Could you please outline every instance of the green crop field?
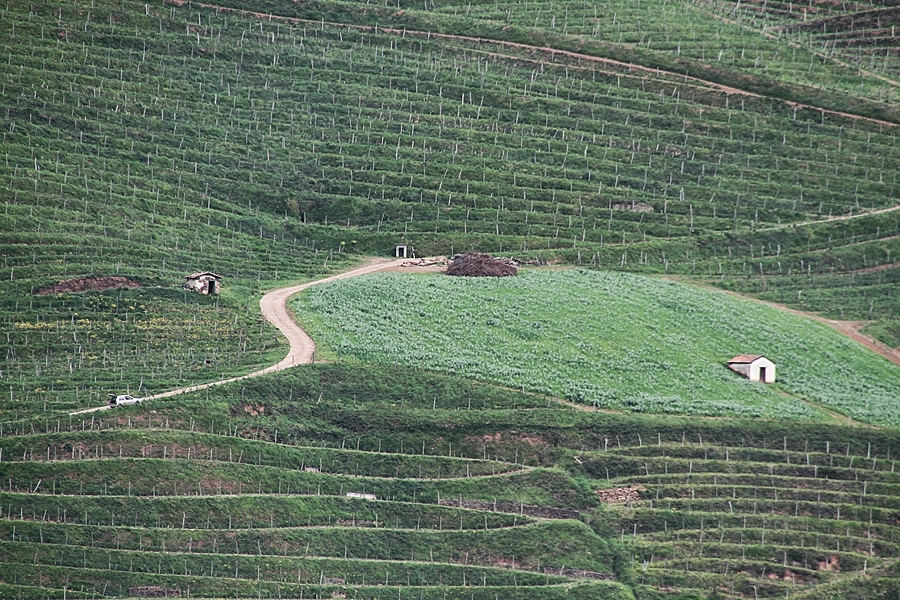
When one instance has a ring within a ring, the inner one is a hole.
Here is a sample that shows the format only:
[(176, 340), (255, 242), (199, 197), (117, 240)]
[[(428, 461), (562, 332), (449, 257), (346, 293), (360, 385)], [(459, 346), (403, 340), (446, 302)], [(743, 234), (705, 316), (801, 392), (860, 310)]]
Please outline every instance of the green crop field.
[[(340, 281), (310, 289), (298, 302), (298, 319), (317, 340), (340, 357), (349, 356), (363, 362), (424, 365), (431, 369), (473, 377), (599, 407), (640, 412), (817, 419), (829, 418), (806, 401), (829, 407), (863, 422), (897, 426), (900, 420), (896, 405), (900, 369), (824, 325), (765, 306), (722, 294), (644, 276), (607, 272), (525, 270), (517, 277), (496, 279), (380, 274)], [(778, 364), (778, 386), (754, 384), (725, 368), (726, 361), (740, 353), (764, 354)]]
[[(777, 0), (493, 0), (338, 0), (193, 3), (176, 0), (38, 0), (0, 4), (0, 543), (0, 598), (209, 597), (422, 600), (737, 598), (896, 598), (900, 590), (897, 536), (898, 367), (821, 324), (734, 296), (749, 296), (841, 321), (889, 349), (900, 347), (899, 262), (900, 8), (894, 0), (792, 2)], [(105, 405), (110, 394), (145, 396), (248, 374), (282, 360), (289, 345), (258, 309), (261, 295), (389, 256), (403, 242), (423, 257), (476, 250), (559, 267), (494, 281), (379, 274), (312, 289), (290, 303), (320, 343), (315, 364), (109, 411), (71, 414)], [(778, 363), (779, 383), (765, 387), (738, 378), (723, 362), (744, 351), (766, 353)], [(199, 296), (181, 289), (186, 274), (210, 270), (223, 276), (220, 296)]]

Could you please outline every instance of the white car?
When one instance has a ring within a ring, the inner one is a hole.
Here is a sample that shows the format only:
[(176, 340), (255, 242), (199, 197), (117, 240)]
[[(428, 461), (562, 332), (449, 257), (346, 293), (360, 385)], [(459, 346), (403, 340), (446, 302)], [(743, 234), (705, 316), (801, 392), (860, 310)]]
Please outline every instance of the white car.
[(113, 398), (111, 396), (110, 403), (111, 406), (122, 406), (138, 404), (142, 402), (143, 398), (136, 398), (129, 394), (122, 395), (118, 395)]

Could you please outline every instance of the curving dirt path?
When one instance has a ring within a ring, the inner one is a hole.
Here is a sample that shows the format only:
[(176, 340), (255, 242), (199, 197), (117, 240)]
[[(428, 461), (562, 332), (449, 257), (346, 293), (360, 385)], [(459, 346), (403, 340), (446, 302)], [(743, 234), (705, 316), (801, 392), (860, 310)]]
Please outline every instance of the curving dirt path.
[[(815, 312), (802, 311), (777, 302), (771, 301), (729, 290), (725, 290), (710, 283), (684, 276), (674, 275), (666, 275), (661, 278), (679, 283), (699, 287), (709, 291), (726, 294), (734, 297), (766, 305), (772, 308), (816, 321), (828, 326), (872, 351), (880, 355), (895, 365), (900, 366), (900, 348), (892, 348), (860, 332), (861, 328), (870, 323), (866, 321), (846, 321), (835, 319), (830, 319)], [(873, 270), (884, 267), (889, 269), (890, 265), (882, 265), (878, 267), (872, 267)]]
[[(856, 214), (842, 215), (838, 215), (816, 220), (803, 221), (799, 222), (760, 228), (756, 231), (774, 231), (803, 226), (827, 224), (833, 222), (857, 219), (875, 215), (893, 212), (900, 210), (900, 205), (889, 207), (866, 211), (864, 210)], [(878, 238), (882, 240), (887, 238)]]
[(894, 364), (900, 367), (900, 351), (890, 347), (860, 332), (861, 328), (869, 323), (865, 321), (845, 321), (827, 318), (813, 312), (801, 311), (780, 303), (761, 299), (728, 290), (722, 290), (711, 286), (707, 289), (716, 290), (742, 299), (764, 304), (776, 309), (820, 322), (830, 327), (883, 357)]
[[(244, 375), (207, 383), (194, 385), (143, 397), (143, 400), (153, 400), (206, 389), (216, 386), (247, 379), (290, 368), (294, 366), (312, 362), (316, 345), (311, 337), (297, 325), (286, 303), (290, 297), (312, 286), (333, 281), (393, 268), (397, 265), (397, 261), (386, 259), (376, 259), (361, 267), (332, 276), (303, 284), (277, 289), (265, 294), (259, 302), (262, 315), (286, 336), (290, 344), (290, 349), (285, 358), (275, 364), (260, 370)], [(114, 407), (105, 405), (73, 412), (69, 415), (76, 415), (108, 410)]]

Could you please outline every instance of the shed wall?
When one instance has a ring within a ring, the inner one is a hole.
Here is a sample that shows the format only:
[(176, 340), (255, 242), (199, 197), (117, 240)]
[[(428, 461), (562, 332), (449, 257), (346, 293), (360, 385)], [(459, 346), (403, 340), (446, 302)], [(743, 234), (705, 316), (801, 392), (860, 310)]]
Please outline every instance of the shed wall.
[(750, 366), (749, 379), (752, 381), (762, 381), (760, 374), (761, 372), (761, 368), (765, 368), (765, 378), (764, 383), (773, 383), (775, 380), (775, 364), (771, 361), (765, 358), (761, 358), (748, 365)]
[(749, 363), (732, 363), (728, 365), (730, 369), (747, 377), (749, 380), (757, 382), (761, 381), (761, 368), (765, 368), (765, 378), (764, 383), (774, 383), (776, 378), (776, 372), (775, 363), (763, 357)]

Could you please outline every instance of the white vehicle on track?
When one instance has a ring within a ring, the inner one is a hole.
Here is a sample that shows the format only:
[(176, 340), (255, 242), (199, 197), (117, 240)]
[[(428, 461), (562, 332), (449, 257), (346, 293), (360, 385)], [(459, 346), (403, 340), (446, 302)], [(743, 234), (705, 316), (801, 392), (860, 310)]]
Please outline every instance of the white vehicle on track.
[(130, 405), (139, 404), (144, 400), (141, 398), (136, 398), (129, 394), (111, 396), (109, 404), (112, 406), (125, 406)]

